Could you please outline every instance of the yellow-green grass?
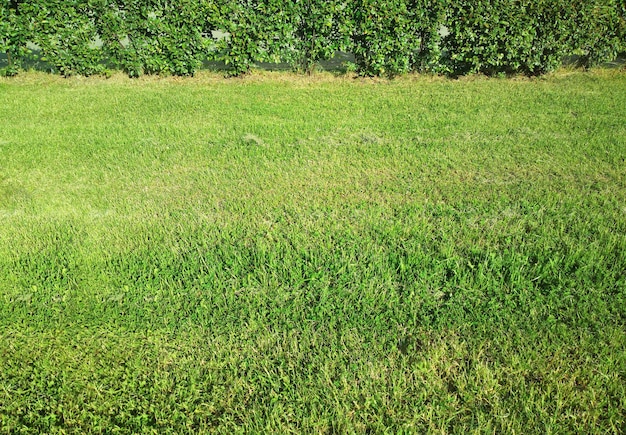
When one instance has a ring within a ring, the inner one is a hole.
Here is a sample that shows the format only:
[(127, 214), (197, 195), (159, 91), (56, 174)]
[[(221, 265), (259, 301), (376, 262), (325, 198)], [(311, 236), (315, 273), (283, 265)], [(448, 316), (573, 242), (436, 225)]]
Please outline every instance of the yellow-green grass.
[(626, 429), (626, 73), (602, 70), (587, 73), (564, 71), (539, 79), (449, 79), (413, 76), (390, 81), (319, 75), (306, 79), (285, 73), (258, 73), (230, 81), (207, 73), (188, 79), (61, 79), (35, 73), (0, 80), (0, 433), (167, 432), (399, 432), (621, 433)]

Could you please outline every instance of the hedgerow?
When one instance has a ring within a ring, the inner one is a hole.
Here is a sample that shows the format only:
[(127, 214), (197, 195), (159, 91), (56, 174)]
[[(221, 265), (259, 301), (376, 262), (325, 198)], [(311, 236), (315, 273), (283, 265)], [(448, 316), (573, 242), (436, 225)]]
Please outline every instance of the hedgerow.
[(97, 25), (103, 44), (103, 50), (114, 64), (127, 72), (131, 76), (138, 76), (144, 73), (155, 74), (193, 75), (207, 56), (212, 45), (212, 40), (207, 35), (207, 30), (212, 24), (214, 16), (211, 12), (210, 3), (190, 0), (164, 1), (160, 0), (100, 0), (97, 6), (99, 10)]
[(230, 75), (237, 75), (248, 72), (253, 65), (258, 62), (280, 62), (285, 40), (289, 33), (286, 17), (285, 2), (281, 0), (217, 0), (217, 30), (225, 31), (225, 36), (218, 41), (216, 59), (223, 61), (229, 67)]
[(615, 59), (619, 52), (626, 51), (626, 2), (617, 0), (576, 0), (572, 3), (576, 12), (572, 20), (575, 24), (572, 31), (570, 47), (573, 53), (577, 54), (577, 62), (579, 66), (586, 68), (597, 65), (607, 60)]
[(295, 70), (310, 73), (318, 62), (332, 58), (337, 51), (346, 51), (350, 49), (351, 26), (349, 15), (351, 11), (349, 2), (342, 0), (296, 0), (286, 3), (288, 13), (286, 17), (288, 26), (289, 49), (286, 54), (286, 58), (292, 65)]
[[(30, 56), (45, 61), (51, 71), (66, 76), (100, 74), (111, 68), (121, 69), (133, 77), (145, 74), (193, 75), (205, 59), (223, 61), (231, 75), (243, 74), (258, 62), (288, 62), (295, 70), (310, 73), (319, 62), (331, 58), (338, 50), (354, 53), (357, 72), (362, 75), (396, 75), (411, 71), (448, 73), (458, 75), (471, 73), (539, 75), (558, 67), (567, 56), (575, 56), (578, 66), (589, 67), (613, 59), (626, 49), (626, 4), (621, 0), (392, 0), (382, 2), (371, 0), (19, 0), (0, 0), (0, 50), (6, 54), (5, 75), (15, 75)], [(37, 46), (36, 56), (28, 49)]]
[(618, 0), (521, 0), (513, 2), (509, 0), (452, 0), (448, 5), (445, 24), (450, 33), (443, 40), (443, 48), (447, 53), (447, 65), (454, 74), (480, 72), (488, 75), (502, 73), (521, 73), (529, 75), (539, 75), (554, 69), (562, 64), (563, 57), (577, 53), (580, 66), (589, 66), (614, 59), (619, 51), (625, 48), (624, 16), (624, 4)]
[(354, 29), (352, 50), (355, 56), (359, 72), (364, 75), (393, 75), (405, 73), (411, 70), (427, 71), (437, 60), (438, 32), (441, 21), (444, 1), (438, 0), (392, 0), (384, 2), (373, 0), (354, 0), (353, 5), (353, 13)]
[(17, 5), (17, 1), (0, 0), (0, 51), (6, 53), (7, 57), (7, 66), (4, 71), (5, 75), (14, 75), (18, 73), (22, 60), (28, 51), (27, 46), (28, 36), (26, 32), (26, 27), (21, 21)]
[(569, 15), (564, 8), (566, 0), (525, 0), (514, 2), (507, 0), (454, 0), (449, 3), (445, 24), (450, 33), (443, 39), (443, 48), (447, 53), (446, 62), (451, 72), (456, 75), (478, 72), (490, 75), (500, 73), (515, 73), (519, 72), (532, 75), (544, 73), (558, 66), (566, 53), (569, 34), (568, 21)]
[(93, 10), (87, 0), (25, 0), (20, 4), (19, 13), (24, 19), (22, 23), (30, 41), (40, 47), (41, 59), (47, 62), (54, 71), (66, 76), (74, 74), (89, 75), (102, 72), (104, 68), (101, 50), (94, 46), (98, 35), (93, 17)]

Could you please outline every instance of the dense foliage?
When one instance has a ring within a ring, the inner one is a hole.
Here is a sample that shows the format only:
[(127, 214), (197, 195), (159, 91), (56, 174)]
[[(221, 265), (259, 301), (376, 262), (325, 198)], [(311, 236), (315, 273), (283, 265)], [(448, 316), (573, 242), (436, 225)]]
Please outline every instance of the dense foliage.
[(99, 0), (98, 8), (101, 12), (96, 20), (99, 34), (103, 41), (103, 49), (114, 63), (132, 76), (137, 76), (143, 73), (162, 73), (178, 75), (192, 75), (206, 56), (211, 45), (211, 40), (205, 36), (207, 28), (212, 26), (213, 20), (205, 3), (188, 0), (167, 1), (159, 0)]
[(317, 62), (331, 58), (336, 52), (341, 50), (345, 51), (350, 49), (350, 24), (349, 15), (351, 11), (348, 1), (340, 0), (297, 0), (288, 3), (289, 12), (288, 19), (291, 26), (291, 44), (292, 50), (289, 56), (290, 61), (296, 70), (310, 73)]
[(13, 75), (17, 74), (22, 59), (27, 53), (26, 47), (27, 35), (24, 25), (21, 24), (18, 16), (17, 1), (0, 0), (0, 52), (5, 52), (7, 56), (8, 65), (5, 71), (5, 75)]
[(615, 59), (619, 52), (626, 50), (626, 4), (620, 0), (393, 0), (382, 2), (370, 0), (79, 0), (0, 0), (0, 50), (6, 54), (5, 74), (14, 75), (26, 58), (34, 56), (29, 48), (38, 47), (37, 58), (46, 62), (50, 70), (63, 75), (104, 73), (109, 68), (123, 69), (131, 76), (146, 74), (193, 75), (205, 59), (223, 61), (232, 75), (244, 74), (257, 62), (288, 63), (296, 70), (310, 73), (320, 61), (330, 59), (337, 51), (350, 52), (355, 56), (356, 70), (363, 75), (394, 75), (412, 71), (447, 72), (456, 75), (469, 73), (538, 75), (557, 68), (567, 56), (574, 56), (580, 66), (587, 67)]
[(578, 56), (579, 65), (585, 67), (596, 65), (608, 59), (614, 59), (620, 51), (626, 51), (626, 2), (617, 0), (576, 0), (572, 3), (576, 12), (573, 18), (574, 23), (570, 46)]
[(18, 12), (24, 18), (21, 22), (30, 41), (40, 47), (41, 59), (49, 63), (53, 71), (68, 76), (75, 73), (85, 75), (89, 75), (103, 71), (102, 54), (104, 53), (93, 44), (98, 35), (93, 17), (95, 10), (84, 0), (25, 0), (20, 5)]
[(508, 0), (456, 0), (449, 3), (446, 18), (446, 25), (450, 32), (444, 40), (443, 47), (449, 54), (448, 66), (455, 75), (476, 72), (490, 74), (507, 73), (542, 74), (559, 66), (565, 56), (577, 54), (580, 66), (588, 66), (615, 59), (620, 49), (624, 50), (625, 24), (624, 4), (614, 0), (523, 0), (512, 2)]
[(524, 0), (517, 2), (506, 0), (456, 0), (449, 3), (446, 25), (450, 32), (443, 41), (444, 49), (449, 53), (448, 66), (453, 73), (460, 74), (479, 72), (488, 74), (522, 72), (533, 75), (543, 73), (559, 65), (567, 50), (568, 26), (570, 26), (564, 7), (567, 2), (563, 0), (538, 1), (534, 0)]

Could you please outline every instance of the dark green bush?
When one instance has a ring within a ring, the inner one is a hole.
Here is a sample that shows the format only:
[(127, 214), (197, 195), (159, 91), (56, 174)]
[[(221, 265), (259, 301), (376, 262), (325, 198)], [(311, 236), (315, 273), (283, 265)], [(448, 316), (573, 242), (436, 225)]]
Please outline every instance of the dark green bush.
[(41, 59), (47, 62), (57, 72), (65, 76), (76, 74), (87, 75), (103, 72), (102, 51), (96, 46), (97, 36), (96, 27), (92, 17), (90, 5), (88, 0), (26, 0), (19, 5), (19, 12), (25, 26), (25, 30), (30, 40), (40, 48)]
[(588, 68), (604, 62), (614, 60), (620, 52), (626, 50), (626, 2), (618, 0), (575, 0), (572, 4), (574, 5), (573, 18), (574, 25), (570, 44), (573, 53), (578, 55), (577, 64), (581, 67)]
[(447, 52), (447, 66), (455, 74), (481, 72), (486, 74), (511, 73), (523, 73), (529, 75), (538, 75), (554, 69), (561, 65), (565, 56), (577, 54), (579, 66), (588, 67), (613, 59), (625, 48), (626, 22), (625, 3), (621, 0), (520, 0), (516, 1), (502, 0), (455, 0), (449, 3), (446, 25), (450, 33), (444, 40), (442, 48)]
[(542, 74), (559, 66), (568, 51), (568, 43), (572, 29), (568, 2), (564, 0), (454, 0), (449, 2), (445, 24), (450, 33), (443, 40), (443, 48), (447, 55), (446, 62), (450, 71), (455, 75), (479, 72), (490, 75), (502, 73), (523, 73), (529, 75)]
[(21, 19), (18, 8), (18, 2), (15, 0), (0, 0), (0, 52), (6, 53), (8, 64), (4, 72), (5, 75), (12, 76), (17, 74), (23, 59), (28, 53), (27, 45), (28, 37), (26, 27)]
[(439, 30), (444, 9), (444, 2), (440, 0), (392, 0), (384, 2), (373, 0), (356, 0), (353, 4), (353, 49), (359, 73), (365, 75), (386, 75), (391, 76), (412, 70), (425, 71), (438, 71), (439, 43)]
[(411, 58), (410, 63), (412, 70), (420, 72), (441, 72), (440, 51), (441, 35), (440, 33), (447, 2), (443, 0), (410, 0), (408, 9), (409, 13), (410, 25), (409, 33), (416, 35), (419, 42), (418, 47), (413, 47), (410, 53)]
[(354, 0), (353, 5), (353, 51), (359, 73), (363, 75), (386, 75), (391, 76), (408, 72), (411, 64), (411, 51), (420, 44), (415, 34), (410, 32), (411, 26), (410, 16), (406, 0), (392, 0), (381, 2), (374, 0)]
[(0, 50), (7, 54), (8, 64), (3, 73), (14, 75), (29, 55), (28, 42), (40, 47), (40, 58), (48, 63), (53, 71), (66, 76), (74, 74), (88, 75), (105, 72), (109, 65), (127, 72), (131, 77), (143, 74), (193, 75), (205, 60), (222, 60), (232, 75), (243, 74), (258, 62), (289, 62), (297, 70), (310, 73), (316, 64), (331, 57), (338, 51), (352, 51), (359, 74), (392, 76), (410, 71), (429, 72), (448, 72), (455, 75), (474, 73), (539, 75), (558, 67), (566, 56), (575, 55), (579, 66), (588, 67), (611, 60), (626, 49), (626, 3), (621, 0), (443, 0), (248, 0), (0, 0)]
[(221, 18), (218, 28), (226, 32), (227, 36), (218, 43), (220, 59), (228, 65), (231, 76), (246, 73), (252, 65), (258, 62), (289, 62), (295, 70), (310, 73), (318, 62), (329, 59), (339, 50), (344, 50), (349, 47), (350, 35), (347, 16), (350, 10), (346, 0), (296, 0), (292, 1), (276, 0), (221, 0), (219, 9)]
[(219, 19), (217, 28), (226, 32), (226, 36), (218, 42), (218, 48), (219, 52), (218, 59), (223, 61), (228, 67), (231, 75), (238, 75), (248, 72), (252, 65), (257, 62), (276, 62), (280, 61), (285, 50), (285, 46), (290, 36), (290, 28), (286, 15), (286, 2), (279, 0), (218, 0)]
[(211, 3), (191, 0), (163, 1), (159, 0), (101, 0), (98, 4), (97, 25), (100, 36), (104, 44), (103, 49), (112, 62), (132, 76), (138, 76), (144, 73), (153, 74), (193, 75), (207, 56), (213, 44), (211, 37), (205, 31), (212, 26)]
[(337, 51), (345, 51), (349, 49), (351, 32), (349, 16), (350, 12), (349, 3), (344, 0), (295, 0), (286, 4), (288, 9), (289, 39), (288, 45), (291, 49), (287, 52), (286, 57), (296, 70), (310, 74), (317, 63), (332, 58)]

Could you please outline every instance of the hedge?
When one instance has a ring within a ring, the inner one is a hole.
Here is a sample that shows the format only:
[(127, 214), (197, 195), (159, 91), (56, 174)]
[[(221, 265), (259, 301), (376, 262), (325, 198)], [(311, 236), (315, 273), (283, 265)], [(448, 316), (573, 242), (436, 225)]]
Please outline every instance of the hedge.
[(86, 75), (107, 73), (110, 68), (119, 69), (134, 77), (144, 74), (193, 75), (206, 59), (223, 61), (232, 75), (244, 74), (258, 62), (288, 62), (295, 70), (311, 73), (319, 62), (329, 59), (338, 51), (354, 53), (356, 71), (362, 75), (394, 75), (414, 71), (459, 75), (471, 73), (539, 75), (558, 67), (567, 56), (575, 56), (579, 66), (588, 67), (615, 59), (618, 53), (626, 51), (626, 2), (622, 0), (342, 0), (0, 0), (0, 51), (6, 53), (7, 64), (3, 71), (6, 75), (16, 74), (27, 59), (35, 57), (29, 43), (39, 46), (39, 59), (47, 62), (53, 72), (67, 76), (74, 74)]
[(353, 19), (354, 24), (352, 49), (360, 73), (366, 75), (387, 75), (392, 76), (414, 70), (425, 71), (433, 68), (438, 62), (437, 49), (444, 2), (440, 0), (390, 0), (383, 2), (375, 0), (354, 0)]
[(626, 19), (623, 0), (453, 0), (448, 3), (445, 25), (450, 32), (443, 41), (442, 48), (448, 53), (447, 68), (455, 75), (479, 72), (487, 74), (510, 73), (523, 73), (529, 75), (539, 75), (554, 69), (560, 65), (565, 56), (578, 54), (581, 66), (591, 66), (601, 62), (615, 59), (619, 51), (626, 48), (624, 26)]
[(17, 74), (22, 61), (28, 53), (27, 47), (27, 43), (29, 36), (26, 30), (26, 26), (19, 14), (17, 1), (0, 0), (0, 51), (6, 53), (7, 57), (8, 65), (5, 71), (5, 75), (13, 75)]
[(620, 52), (626, 51), (626, 0), (574, 0), (572, 4), (576, 13), (573, 19), (574, 24), (571, 37), (570, 48), (578, 57), (578, 64), (583, 67), (588, 67), (597, 65), (607, 60), (614, 60)]
[(211, 8), (212, 4), (195, 0), (99, 0), (90, 2), (97, 11), (95, 22), (99, 36), (103, 43), (102, 50), (114, 65), (125, 71), (131, 76), (138, 76), (144, 73), (155, 74), (193, 75), (208, 55), (214, 41), (206, 34), (216, 23), (216, 11)]
[(287, 39), (289, 43), (285, 58), (292, 64), (293, 69), (310, 74), (316, 65), (321, 61), (331, 59), (337, 51), (350, 51), (351, 43), (350, 3), (343, 0), (295, 0), (287, 3), (287, 10), (286, 21), (288, 25)]

